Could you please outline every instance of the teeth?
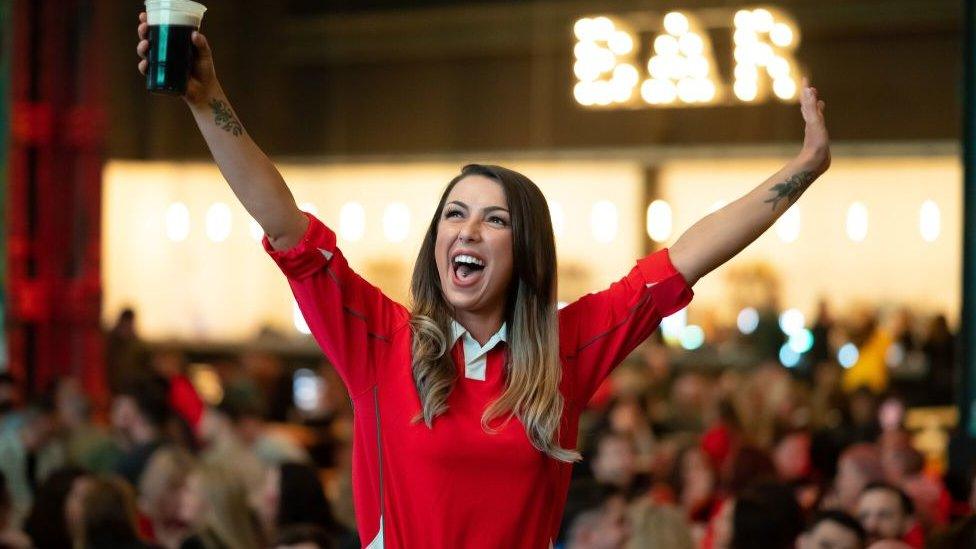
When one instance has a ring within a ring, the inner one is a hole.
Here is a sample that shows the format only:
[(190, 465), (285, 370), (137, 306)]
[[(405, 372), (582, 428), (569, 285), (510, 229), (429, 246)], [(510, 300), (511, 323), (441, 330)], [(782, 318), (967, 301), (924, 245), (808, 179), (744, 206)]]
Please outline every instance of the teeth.
[(454, 260), (455, 264), (463, 263), (472, 264), (483, 267), (484, 266), (484, 262), (478, 259), (468, 255), (461, 254), (455, 257)]

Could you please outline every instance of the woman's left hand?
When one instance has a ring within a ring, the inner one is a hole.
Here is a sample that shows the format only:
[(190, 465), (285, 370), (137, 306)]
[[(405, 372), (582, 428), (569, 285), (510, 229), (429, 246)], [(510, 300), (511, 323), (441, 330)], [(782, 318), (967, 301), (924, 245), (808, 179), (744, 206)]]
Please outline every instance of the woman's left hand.
[(817, 89), (809, 85), (808, 79), (804, 78), (800, 92), (801, 113), (805, 123), (805, 133), (801, 156), (802, 160), (817, 174), (821, 174), (829, 168), (831, 161), (829, 146), (829, 139), (824, 116), (825, 102), (819, 99)]

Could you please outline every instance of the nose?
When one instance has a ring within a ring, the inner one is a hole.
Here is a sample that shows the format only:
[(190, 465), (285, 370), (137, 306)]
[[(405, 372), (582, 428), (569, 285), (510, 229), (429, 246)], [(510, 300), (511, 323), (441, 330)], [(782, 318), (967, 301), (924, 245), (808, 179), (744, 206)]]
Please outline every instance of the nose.
[(462, 226), (459, 232), (458, 238), (461, 243), (480, 241), (480, 222), (472, 215)]

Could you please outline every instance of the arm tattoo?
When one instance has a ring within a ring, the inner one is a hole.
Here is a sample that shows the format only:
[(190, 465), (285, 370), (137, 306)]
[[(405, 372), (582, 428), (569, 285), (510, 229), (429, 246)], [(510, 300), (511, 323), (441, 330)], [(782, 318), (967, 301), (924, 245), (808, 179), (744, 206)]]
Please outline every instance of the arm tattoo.
[(774, 210), (776, 209), (780, 201), (785, 199), (789, 205), (796, 201), (815, 179), (815, 175), (811, 172), (807, 171), (803, 171), (789, 177), (786, 181), (775, 185), (769, 190), (776, 194), (771, 198), (764, 201), (766, 203), (771, 203)]
[(213, 110), (215, 118), (215, 123), (222, 129), (231, 133), (235, 136), (242, 134), (243, 130), (242, 126), (233, 113), (224, 102), (215, 98), (210, 101), (210, 105)]

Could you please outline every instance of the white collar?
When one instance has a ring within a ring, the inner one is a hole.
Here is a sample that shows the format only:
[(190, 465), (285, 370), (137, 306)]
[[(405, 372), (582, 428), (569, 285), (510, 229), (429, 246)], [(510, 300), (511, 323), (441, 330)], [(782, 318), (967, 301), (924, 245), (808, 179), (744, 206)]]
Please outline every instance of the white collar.
[(501, 342), (507, 342), (507, 323), (503, 323), (499, 330), (491, 336), (484, 346), (480, 345), (467, 329), (455, 320), (452, 320), (452, 334), (451, 347), (457, 343), (458, 339), (463, 338), (463, 347), (465, 362), (465, 378), (484, 381), (486, 377), (486, 360), (488, 352)]

